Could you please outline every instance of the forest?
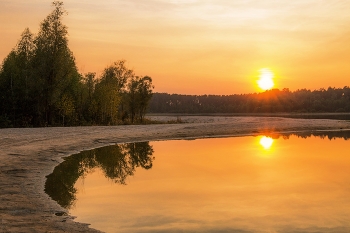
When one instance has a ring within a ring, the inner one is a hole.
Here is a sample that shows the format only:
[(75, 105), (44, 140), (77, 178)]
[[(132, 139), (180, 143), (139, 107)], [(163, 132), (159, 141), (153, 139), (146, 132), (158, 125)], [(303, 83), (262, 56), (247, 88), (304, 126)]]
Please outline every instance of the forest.
[(269, 90), (261, 93), (226, 95), (185, 95), (161, 93), (154, 93), (150, 103), (150, 107), (149, 111), (152, 113), (187, 113), (191, 114), (200, 113), (323, 113), (350, 112), (350, 87), (346, 86), (343, 88), (332, 88), (315, 90), (313, 91), (305, 89), (297, 90), (293, 92), (286, 88), (282, 90), (276, 89)]
[(151, 77), (147, 76), (142, 77), (136, 76), (132, 70), (126, 67), (126, 61), (119, 60), (106, 67), (99, 77), (94, 73), (81, 74), (77, 68), (74, 56), (68, 45), (68, 29), (61, 21), (67, 13), (63, 7), (63, 3), (56, 0), (53, 4), (54, 9), (40, 24), (39, 32), (35, 36), (27, 27), (23, 32), (17, 44), (3, 61), (0, 67), (0, 127), (32, 127), (55, 126), (90, 125), (108, 125), (142, 123), (154, 88)]

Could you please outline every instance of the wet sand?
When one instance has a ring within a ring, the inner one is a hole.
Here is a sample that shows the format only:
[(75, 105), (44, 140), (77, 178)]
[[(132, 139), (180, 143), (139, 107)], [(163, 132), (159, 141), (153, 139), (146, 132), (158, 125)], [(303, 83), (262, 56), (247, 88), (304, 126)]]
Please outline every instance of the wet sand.
[[(117, 143), (127, 142), (194, 138), (213, 137), (222, 137), (300, 131), (333, 130), (350, 130), (350, 121), (319, 119), (292, 119), (276, 117), (237, 117), (203, 116), (185, 116), (180, 118), (183, 123), (179, 124), (132, 125), (124, 126), (113, 126), (73, 127), (9, 129), (0, 129), (0, 232), (99, 232), (88, 227), (88, 223), (80, 223), (74, 222), (74, 217), (61, 207), (44, 192), (45, 177), (51, 173), (56, 165), (60, 163), (63, 157), (85, 150)], [(151, 116), (152, 120), (169, 121), (176, 121), (178, 117), (166, 116)]]

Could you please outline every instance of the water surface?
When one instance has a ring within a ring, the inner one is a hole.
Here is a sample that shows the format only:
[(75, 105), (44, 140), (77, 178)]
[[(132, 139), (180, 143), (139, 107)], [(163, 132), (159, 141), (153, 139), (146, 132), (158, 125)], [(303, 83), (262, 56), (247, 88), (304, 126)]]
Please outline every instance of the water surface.
[(318, 134), (264, 135), (256, 137), (241, 137), (210, 139), (146, 142), (116, 145), (83, 152), (69, 157), (49, 175), (46, 184), (46, 192), (81, 222), (91, 223), (91, 227), (108, 232), (334, 232), (350, 232), (350, 146), (349, 133), (345, 132), (316, 133)]

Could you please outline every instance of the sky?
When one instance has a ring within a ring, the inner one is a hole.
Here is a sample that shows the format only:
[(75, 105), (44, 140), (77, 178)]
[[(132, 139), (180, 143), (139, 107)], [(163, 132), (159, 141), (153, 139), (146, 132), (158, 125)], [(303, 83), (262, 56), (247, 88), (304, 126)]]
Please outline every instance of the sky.
[[(111, 0), (64, 0), (64, 7), (68, 13), (63, 22), (68, 27), (69, 37), (69, 46), (75, 56), (78, 68), (81, 73), (94, 72), (101, 74), (104, 68), (119, 60), (126, 60), (128, 68), (133, 69), (138, 76), (148, 75), (152, 77), (156, 92), (162, 92), (184, 94), (238, 94), (259, 92), (257, 81), (260, 69), (269, 68), (274, 75), (275, 88), (281, 89), (288, 88), (293, 91), (304, 88), (314, 90), (322, 88), (350, 86), (350, 0), (300, 0), (288, 1), (266, 0)], [(4, 59), (15, 46), (25, 28), (28, 27), (35, 35), (38, 31), (40, 23), (53, 9), (49, 0), (0, 0), (0, 28), (1, 32), (0, 61)]]

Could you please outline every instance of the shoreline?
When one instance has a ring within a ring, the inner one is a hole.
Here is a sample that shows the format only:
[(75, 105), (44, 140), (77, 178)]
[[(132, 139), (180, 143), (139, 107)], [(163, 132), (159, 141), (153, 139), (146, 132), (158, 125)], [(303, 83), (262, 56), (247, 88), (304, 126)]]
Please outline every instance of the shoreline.
[[(314, 119), (297, 119), (277, 117), (241, 117), (219, 116), (181, 116), (182, 124), (123, 125), (113, 126), (62, 127), (52, 128), (20, 128), (0, 129), (1, 138), (0, 143), (0, 188), (0, 202), (4, 204), (0, 208), (0, 232), (100, 232), (88, 227), (88, 223), (79, 223), (74, 221), (74, 217), (69, 215), (65, 209), (61, 207), (44, 192), (46, 178), (58, 164), (62, 162), (64, 157), (83, 151), (113, 144), (130, 142), (191, 139), (221, 137), (245, 136), (276, 133), (308, 131), (341, 131), (350, 129), (350, 122), (342, 120)], [(165, 121), (175, 118), (174, 116), (150, 116)]]

